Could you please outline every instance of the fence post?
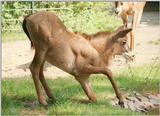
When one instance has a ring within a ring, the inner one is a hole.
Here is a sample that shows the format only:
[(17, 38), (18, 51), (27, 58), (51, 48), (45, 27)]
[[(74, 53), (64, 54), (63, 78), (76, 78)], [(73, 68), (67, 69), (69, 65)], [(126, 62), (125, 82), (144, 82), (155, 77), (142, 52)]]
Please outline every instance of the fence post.
[[(0, 41), (0, 54), (1, 52), (0, 58), (0, 62), (2, 62), (2, 39)], [(0, 20), (0, 37), (2, 38), (2, 18)], [(2, 5), (1, 0), (0, 3), (0, 17), (2, 17)], [(2, 83), (0, 78), (0, 86), (2, 87), (1, 83)], [(0, 107), (2, 107), (1, 103), (1, 99), (0, 102)], [(0, 65), (0, 69), (2, 69), (2, 65)], [(2, 72), (0, 70), (0, 75), (2, 75)], [(0, 93), (0, 98), (2, 99), (1, 95), (2, 96)], [(1, 108), (0, 110), (0, 116), (1, 114)]]
[(34, 0), (32, 0), (31, 4), (32, 14), (34, 13)]

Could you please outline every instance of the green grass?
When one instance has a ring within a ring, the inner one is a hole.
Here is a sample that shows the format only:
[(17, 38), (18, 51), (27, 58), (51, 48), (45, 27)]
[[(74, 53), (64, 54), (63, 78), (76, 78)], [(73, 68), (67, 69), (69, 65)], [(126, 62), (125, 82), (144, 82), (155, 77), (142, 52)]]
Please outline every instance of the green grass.
[[(74, 115), (87, 114), (91, 115), (92, 114), (113, 114), (117, 115), (120, 114), (127, 115), (125, 114), (139, 115), (139, 113), (133, 112), (127, 109), (123, 109), (117, 106), (112, 106), (110, 103), (112, 98), (115, 98), (115, 95), (109, 80), (102, 75), (93, 75), (90, 79), (92, 85), (95, 92), (97, 96), (98, 100), (96, 103), (88, 103), (90, 104), (81, 103), (80, 100), (82, 100), (87, 99), (87, 98), (78, 82), (73, 78), (59, 78), (54, 80), (48, 79), (47, 81), (50, 87), (56, 98), (57, 103), (53, 104), (50, 104), (47, 109), (41, 106), (37, 103), (33, 104), (35, 105), (29, 105), (33, 102), (37, 101), (36, 93), (35, 91), (33, 82), (31, 78), (25, 79), (3, 79), (2, 82), (2, 113), (3, 115), (12, 114), (18, 114), (22, 115), (27, 114), (42, 114), (40, 115), (47, 114), (70, 114)], [(146, 67), (150, 67), (150, 65), (146, 65), (146, 66), (133, 68), (134, 72), (134, 78), (129, 78), (127, 70), (122, 70), (118, 72), (116, 77), (115, 78), (123, 93), (133, 93), (134, 90), (143, 94), (148, 93), (154, 93), (154, 94), (158, 93), (158, 88), (160, 72), (154, 68), (153, 73), (149, 78), (150, 79), (145, 79), (145, 78), (147, 74), (143, 72), (146, 71)], [(160, 68), (159, 64), (156, 65), (153, 65), (158, 68), (156, 69)], [(156, 73), (154, 73), (154, 70), (156, 70)]]
[[(152, 64), (148, 64), (141, 66), (131, 66), (131, 67), (126, 69), (126, 68), (123, 69), (116, 72), (117, 77), (123, 86), (125, 85), (126, 89), (126, 90), (131, 92), (135, 90), (135, 91), (139, 91), (140, 93), (144, 94), (147, 92), (145, 91), (150, 92), (154, 94), (154, 93), (158, 93), (158, 85), (160, 81), (159, 82), (160, 76), (160, 60), (156, 59), (156, 61)], [(130, 83), (126, 82), (129, 81)], [(157, 83), (157, 84), (154, 83), (158, 82)], [(131, 85), (132, 87), (129, 86)]]

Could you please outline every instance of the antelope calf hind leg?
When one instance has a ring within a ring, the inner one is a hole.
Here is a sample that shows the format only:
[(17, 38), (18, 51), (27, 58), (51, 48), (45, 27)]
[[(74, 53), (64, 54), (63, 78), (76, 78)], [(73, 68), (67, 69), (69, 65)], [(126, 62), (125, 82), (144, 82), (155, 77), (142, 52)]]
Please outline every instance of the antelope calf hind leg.
[(88, 79), (90, 77), (88, 76), (85, 77), (83, 76), (79, 77), (75, 77), (76, 79), (81, 85), (84, 91), (88, 98), (89, 98), (90, 102), (96, 102), (97, 100), (97, 99), (93, 91), (90, 83)]
[(32, 62), (30, 66), (30, 68), (34, 82), (38, 98), (40, 104), (45, 105), (45, 106), (48, 105), (45, 98), (42, 94), (41, 88), (40, 85), (40, 80), (39, 82), (40, 78), (39, 80), (40, 73), (40, 69), (43, 64), (46, 51), (47, 50), (42, 50), (44, 51), (35, 48), (35, 55)]
[(51, 92), (51, 91), (48, 85), (47, 84), (47, 83), (44, 77), (43, 70), (44, 65), (45, 61), (43, 61), (43, 62), (40, 69), (39, 77), (41, 84), (42, 82), (42, 86), (43, 86), (46, 93), (49, 98), (50, 98), (51, 102), (55, 102), (56, 101), (52, 93)]

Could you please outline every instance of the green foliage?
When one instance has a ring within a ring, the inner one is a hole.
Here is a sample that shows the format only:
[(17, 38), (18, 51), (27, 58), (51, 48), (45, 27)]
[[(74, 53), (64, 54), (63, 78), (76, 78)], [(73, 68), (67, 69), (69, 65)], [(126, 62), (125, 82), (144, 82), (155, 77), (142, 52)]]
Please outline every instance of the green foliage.
[(12, 30), (21, 30), (21, 24), (23, 17), (24, 16), (28, 14), (29, 14), (30, 11), (24, 10), (18, 10), (21, 9), (28, 9), (30, 6), (30, 4), (27, 4), (30, 2), (2, 2), (2, 31), (4, 32)]
[[(44, 8), (58, 8), (53, 10), (48, 10), (57, 14), (58, 14), (61, 19), (68, 28), (73, 31), (78, 31), (88, 33), (94, 33), (98, 31), (112, 31), (116, 29), (117, 27), (121, 25), (121, 22), (114, 16), (113, 9), (113, 3), (109, 2), (43, 2), (38, 1), (34, 2), (34, 12), (36, 12)], [(30, 14), (32, 13), (31, 6), (31, 2), (2, 2), (2, 26), (3, 32), (7, 32), (11, 29), (22, 30), (21, 23), (22, 25), (23, 18), (25, 15)], [(20, 9), (31, 9), (29, 10), (18, 10)]]

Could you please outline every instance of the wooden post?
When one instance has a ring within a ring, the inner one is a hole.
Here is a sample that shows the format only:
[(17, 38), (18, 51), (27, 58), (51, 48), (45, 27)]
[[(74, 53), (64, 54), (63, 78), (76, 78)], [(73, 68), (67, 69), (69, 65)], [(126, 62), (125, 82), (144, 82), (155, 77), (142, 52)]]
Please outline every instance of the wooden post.
[(31, 4), (32, 14), (34, 13), (34, 0), (32, 0)]

